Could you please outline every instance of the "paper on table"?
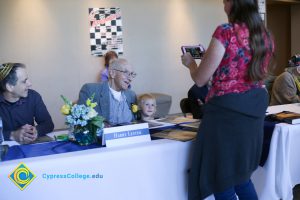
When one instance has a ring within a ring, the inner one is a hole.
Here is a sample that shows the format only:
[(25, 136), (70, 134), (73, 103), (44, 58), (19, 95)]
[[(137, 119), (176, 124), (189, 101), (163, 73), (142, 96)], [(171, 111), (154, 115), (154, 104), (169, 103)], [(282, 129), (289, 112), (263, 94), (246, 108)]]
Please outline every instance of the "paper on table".
[(170, 118), (159, 120), (158, 118), (158, 121), (168, 122), (170, 123), (177, 124), (188, 123), (197, 122), (200, 120), (198, 119), (189, 118), (181, 116), (180, 117)]
[(197, 130), (198, 130), (198, 129), (200, 125), (201, 121), (196, 121), (198, 122), (184, 123), (180, 124), (179, 126), (183, 127), (190, 128)]
[[(38, 143), (47, 142), (53, 141), (53, 138), (49, 136), (46, 135), (46, 136), (39, 137), (33, 142), (29, 144), (34, 144)], [(5, 141), (1, 144), (4, 145), (8, 145), (9, 147), (17, 145), (21, 145), (21, 144), (15, 141)]]
[(166, 127), (174, 126), (176, 125), (172, 123), (162, 122), (154, 120), (147, 120), (146, 122), (148, 123), (149, 127), (149, 129), (161, 128)]
[(196, 137), (197, 133), (193, 131), (189, 131), (176, 129), (169, 129), (156, 133), (152, 134), (153, 137), (157, 137), (160, 138), (176, 140), (183, 141), (188, 141), (194, 139)]
[(46, 135), (44, 136), (38, 137), (36, 140), (31, 143), (32, 144), (34, 144), (41, 143), (54, 141), (55, 140), (51, 137)]
[(8, 145), (10, 147), (11, 146), (20, 145), (18, 142), (14, 141), (3, 141), (2, 145)]

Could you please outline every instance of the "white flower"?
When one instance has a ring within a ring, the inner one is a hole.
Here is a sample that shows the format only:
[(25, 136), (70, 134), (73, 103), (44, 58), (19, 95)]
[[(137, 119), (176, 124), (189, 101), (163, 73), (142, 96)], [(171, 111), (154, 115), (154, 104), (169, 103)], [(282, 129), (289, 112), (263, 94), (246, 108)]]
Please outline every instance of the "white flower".
[(91, 119), (97, 116), (99, 114), (92, 108), (91, 108), (87, 115), (89, 118), (90, 119)]

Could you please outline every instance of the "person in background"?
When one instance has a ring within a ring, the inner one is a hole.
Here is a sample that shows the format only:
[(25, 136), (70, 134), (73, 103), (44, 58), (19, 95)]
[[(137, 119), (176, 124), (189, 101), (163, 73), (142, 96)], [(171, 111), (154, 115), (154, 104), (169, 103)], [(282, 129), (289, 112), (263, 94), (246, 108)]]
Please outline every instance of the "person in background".
[(223, 0), (224, 10), (228, 17), (229, 22), (218, 26), (213, 35), (209, 46), (199, 66), (188, 52), (182, 56), (182, 62), (190, 71), (191, 77), (199, 87), (206, 85), (212, 76), (212, 82), (204, 106), (204, 112), (198, 132), (193, 153), (191, 168), (189, 174), (188, 200), (201, 200), (213, 193), (216, 200), (236, 200), (238, 195), (239, 200), (258, 200), (254, 186), (250, 179), (253, 172), (258, 167), (262, 150), (264, 117), (268, 104), (268, 95), (263, 85), (263, 79), (267, 72), (274, 50), (274, 43), (259, 14), (257, 0)]
[(108, 51), (104, 56), (104, 62), (105, 62), (104, 64), (105, 68), (101, 73), (101, 82), (106, 81), (108, 81), (108, 70), (110, 63), (114, 60), (118, 59), (118, 56), (116, 52), (114, 51)]
[(138, 105), (140, 109), (141, 115), (141, 120), (145, 121), (150, 120), (154, 120), (154, 116), (156, 112), (156, 100), (154, 96), (150, 94), (144, 94), (140, 96), (139, 95), (138, 101)]
[(51, 117), (44, 103), (40, 94), (30, 88), (32, 84), (29, 80), (24, 64), (18, 63), (5, 63), (0, 66), (0, 88), (1, 92), (0, 97), (0, 113), (3, 123), (3, 132), (5, 140), (14, 140), (20, 143), (28, 144), (36, 140), (38, 136), (43, 136), (48, 133), (53, 131), (54, 125)]
[(109, 67), (108, 72), (109, 77), (107, 81), (100, 83), (88, 83), (82, 86), (81, 91), (80, 89), (78, 104), (85, 104), (87, 99), (94, 95), (94, 101), (98, 103), (95, 109), (99, 114), (99, 115), (103, 116), (110, 125), (127, 124), (134, 120), (133, 114), (131, 110), (131, 105), (136, 103), (136, 93), (128, 88), (132, 80), (135, 78), (136, 74), (133, 70), (131, 66), (126, 59), (120, 58), (112, 61)]
[(205, 103), (205, 99), (207, 95), (208, 91), (208, 86), (206, 85), (199, 87), (195, 84), (189, 89), (188, 94), (188, 102), (194, 119), (198, 119), (202, 118), (203, 114), (203, 112), (202, 108), (204, 103)]
[(277, 105), (295, 103), (300, 103), (300, 96), (299, 98), (300, 92), (300, 55), (296, 54), (296, 55), (292, 56), (288, 63), (288, 66), (283, 73), (278, 76), (275, 80), (272, 87), (271, 98), (270, 105)]

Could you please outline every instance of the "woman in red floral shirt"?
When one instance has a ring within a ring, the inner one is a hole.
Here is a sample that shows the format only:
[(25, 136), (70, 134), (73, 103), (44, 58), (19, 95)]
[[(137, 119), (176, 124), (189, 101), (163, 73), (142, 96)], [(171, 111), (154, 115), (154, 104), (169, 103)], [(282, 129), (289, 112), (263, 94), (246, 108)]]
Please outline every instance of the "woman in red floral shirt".
[(238, 199), (242, 200), (249, 199), (254, 200), (258, 198), (250, 178), (252, 173), (258, 166), (262, 148), (264, 116), (268, 105), (268, 96), (262, 81), (266, 74), (274, 49), (273, 41), (265, 27), (258, 12), (257, 0), (223, 0), (225, 11), (228, 17), (229, 23), (223, 24), (217, 27), (204, 57), (198, 66), (189, 53), (182, 55), (182, 62), (190, 71), (192, 78), (199, 87), (208, 83), (212, 76), (212, 84), (207, 96), (204, 108), (204, 115), (198, 133), (193, 156), (193, 160), (189, 176), (189, 200), (199, 200), (213, 194), (216, 200)]

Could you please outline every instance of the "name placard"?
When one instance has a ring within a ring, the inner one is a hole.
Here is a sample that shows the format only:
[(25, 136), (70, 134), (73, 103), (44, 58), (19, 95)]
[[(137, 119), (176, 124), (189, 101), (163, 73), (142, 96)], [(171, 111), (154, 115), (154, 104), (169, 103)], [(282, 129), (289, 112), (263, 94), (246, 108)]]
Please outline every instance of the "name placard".
[(143, 142), (151, 141), (149, 130), (148, 123), (143, 123), (139, 124), (129, 125), (115, 127), (105, 128), (103, 129), (102, 144), (102, 145), (106, 145), (106, 147), (112, 147)]

